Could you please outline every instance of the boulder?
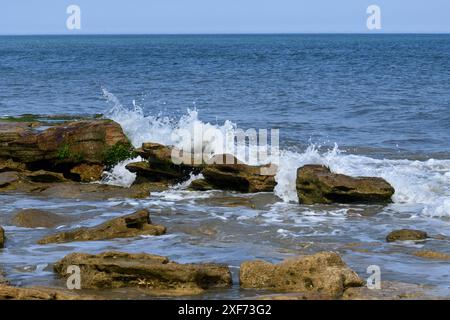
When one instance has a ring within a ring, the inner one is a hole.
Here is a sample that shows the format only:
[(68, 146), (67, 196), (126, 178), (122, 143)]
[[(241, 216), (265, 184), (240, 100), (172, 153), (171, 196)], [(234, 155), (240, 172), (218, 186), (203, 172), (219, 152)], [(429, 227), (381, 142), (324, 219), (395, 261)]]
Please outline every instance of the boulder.
[(120, 252), (105, 252), (98, 255), (78, 253), (72, 253), (55, 263), (54, 271), (62, 277), (68, 278), (67, 267), (73, 265), (77, 266), (81, 269), (82, 289), (117, 288), (135, 287), (145, 289), (154, 294), (158, 294), (158, 291), (173, 291), (179, 294), (196, 294), (212, 288), (227, 288), (231, 286), (232, 280), (229, 268), (225, 265), (213, 264), (179, 264), (171, 261), (166, 257), (148, 254), (132, 254)]
[(17, 226), (27, 228), (53, 228), (62, 225), (72, 220), (68, 218), (61, 215), (49, 212), (36, 209), (24, 209), (15, 214), (12, 219), (12, 223)]
[(358, 287), (364, 285), (363, 280), (345, 264), (339, 255), (333, 252), (322, 252), (312, 255), (289, 258), (278, 264), (274, 264), (259, 260), (242, 262), (240, 272), (240, 279), (241, 287), (249, 289), (258, 289), (288, 292), (314, 292), (327, 295), (333, 298), (339, 298), (347, 288), (354, 287)]
[(400, 229), (402, 230), (397, 230), (393, 231), (387, 235), (386, 240), (387, 242), (404, 241), (417, 241), (424, 240), (428, 238), (428, 234), (426, 232), (418, 230), (406, 229)]
[(319, 165), (305, 165), (297, 170), (296, 186), (299, 202), (303, 204), (311, 204), (320, 203), (324, 204), (333, 203), (384, 203), (391, 202), (391, 198), (395, 191), (393, 187), (382, 178), (370, 177), (352, 177), (340, 174), (332, 173), (329, 168)]
[(3, 248), (4, 248), (5, 238), (5, 234), (4, 230), (0, 225), (0, 249)]
[(214, 190), (214, 186), (213, 186), (206, 181), (206, 179), (195, 179), (197, 180), (193, 180), (188, 187), (189, 190), (198, 191), (205, 191)]
[(272, 175), (263, 175), (264, 170), (270, 167), (272, 165), (258, 166), (252, 166), (244, 164), (235, 157), (232, 162), (229, 155), (217, 155), (212, 158), (223, 160), (224, 164), (216, 163), (207, 165), (202, 172), (205, 182), (201, 182), (216, 189), (231, 190), (235, 191), (252, 193), (259, 192), (272, 192), (276, 184), (275, 177)]
[(81, 228), (48, 236), (38, 241), (39, 244), (58, 243), (62, 243), (76, 241), (87, 241), (104, 240), (118, 238), (134, 237), (144, 235), (153, 235), (155, 236), (164, 234), (167, 230), (164, 226), (152, 224), (148, 210), (142, 210), (132, 214), (116, 218), (106, 222), (98, 226), (90, 228)]
[(130, 142), (124, 134), (120, 125), (110, 120), (84, 120), (73, 122), (65, 123), (51, 127), (45, 130), (38, 130), (33, 127), (18, 123), (0, 122), (0, 158), (9, 159), (23, 163), (32, 164), (35, 166), (49, 168), (55, 165), (63, 163), (77, 164), (81, 163), (104, 164), (108, 161), (108, 158), (113, 157), (118, 145), (128, 146)]
[(178, 152), (172, 152), (177, 150), (172, 147), (154, 143), (143, 143), (141, 148), (137, 149), (134, 151), (146, 161), (131, 163), (126, 166), (129, 171), (137, 174), (137, 183), (144, 181), (181, 181), (187, 179), (191, 173), (197, 174), (201, 171), (202, 165), (196, 165), (189, 163), (183, 163), (183, 159), (177, 156)]
[(78, 165), (71, 169), (70, 172), (71, 173), (79, 176), (79, 180), (82, 182), (92, 182), (101, 180), (105, 167), (104, 165), (96, 164), (83, 164), (85, 163)]
[(87, 297), (81, 297), (77, 295), (65, 292), (61, 290), (49, 288), (42, 288), (38, 287), (34, 288), (26, 288), (16, 287), (5, 285), (0, 284), (0, 300), (67, 300), (90, 299)]

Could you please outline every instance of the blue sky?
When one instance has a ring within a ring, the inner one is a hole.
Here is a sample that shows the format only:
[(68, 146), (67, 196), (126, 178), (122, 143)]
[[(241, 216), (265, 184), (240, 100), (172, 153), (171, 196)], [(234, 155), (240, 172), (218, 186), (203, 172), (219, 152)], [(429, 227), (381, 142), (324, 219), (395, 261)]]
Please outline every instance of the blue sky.
[[(444, 0), (269, 0), (85, 0), (0, 0), (0, 34), (21, 34), (124, 33), (248, 33), (370, 32), (366, 27), (366, 8), (372, 4), (380, 5), (382, 17), (382, 32), (450, 32), (450, 0)], [(81, 30), (71, 31), (66, 28), (66, 7), (71, 4), (79, 5), (81, 9)]]

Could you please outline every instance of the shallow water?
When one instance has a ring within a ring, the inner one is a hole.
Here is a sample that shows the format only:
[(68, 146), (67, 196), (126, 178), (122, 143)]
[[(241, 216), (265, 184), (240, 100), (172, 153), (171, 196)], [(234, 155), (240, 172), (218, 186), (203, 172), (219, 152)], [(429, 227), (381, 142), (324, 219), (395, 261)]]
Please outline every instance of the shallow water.
[[(204, 296), (234, 298), (256, 294), (238, 289), (238, 267), (243, 260), (258, 258), (276, 262), (290, 255), (328, 250), (339, 251), (348, 264), (365, 279), (368, 265), (380, 265), (383, 279), (432, 285), (439, 295), (450, 295), (450, 262), (426, 260), (412, 255), (415, 250), (428, 249), (450, 254), (450, 241), (433, 240), (417, 243), (387, 244), (384, 239), (391, 230), (403, 228), (423, 229), (429, 233), (450, 236), (450, 77), (450, 35), (297, 35), (281, 36), (120, 36), (52, 37), (0, 37), (0, 116), (26, 113), (49, 114), (86, 114), (103, 113), (120, 123), (135, 146), (147, 141), (169, 144), (184, 144), (180, 130), (191, 130), (197, 125), (223, 133), (232, 132), (238, 128), (280, 128), (281, 157), (274, 194), (244, 195), (215, 192), (184, 192), (181, 186), (169, 191), (153, 194), (144, 200), (79, 201), (31, 197), (27, 195), (0, 195), (0, 224), (5, 227), (10, 244), (0, 252), (0, 261), (15, 284), (60, 284), (53, 276), (50, 264), (72, 251), (99, 252), (110, 249), (166, 255), (178, 262), (221, 262), (232, 266), (236, 285), (230, 290), (220, 290)], [(150, 208), (153, 221), (169, 228), (166, 236), (41, 246), (34, 243), (42, 236), (56, 230), (14, 228), (9, 222), (11, 215), (23, 208), (37, 208), (74, 216), (77, 222), (63, 228), (95, 225), (112, 217), (129, 213), (141, 208)], [(295, 188), (295, 172), (299, 166), (311, 163), (325, 164), (338, 173), (383, 177), (397, 189), (392, 204), (385, 206), (345, 205), (339, 206), (304, 206), (297, 203)], [(135, 179), (122, 164), (113, 169), (105, 183), (128, 185)], [(256, 206), (226, 206), (230, 196), (248, 198)], [(209, 150), (220, 152), (222, 147), (209, 140), (203, 141)]]

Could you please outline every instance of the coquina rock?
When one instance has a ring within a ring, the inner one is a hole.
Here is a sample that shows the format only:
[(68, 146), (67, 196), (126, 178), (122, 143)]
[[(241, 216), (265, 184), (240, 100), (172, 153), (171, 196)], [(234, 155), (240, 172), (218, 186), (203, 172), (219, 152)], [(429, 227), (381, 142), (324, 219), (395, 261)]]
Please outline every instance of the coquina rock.
[(4, 247), (5, 239), (5, 234), (4, 230), (0, 225), (0, 248), (3, 248)]
[(71, 219), (61, 215), (41, 210), (35, 209), (24, 209), (15, 214), (12, 219), (12, 223), (17, 226), (27, 228), (51, 228), (55, 227), (60, 226), (71, 221)]
[(179, 264), (171, 261), (166, 257), (148, 254), (132, 254), (120, 252), (107, 252), (97, 255), (78, 253), (70, 254), (54, 264), (54, 271), (62, 277), (68, 277), (67, 267), (72, 265), (79, 266), (81, 273), (81, 285), (83, 289), (135, 287), (146, 289), (155, 294), (168, 290), (175, 294), (196, 294), (212, 288), (225, 288), (230, 287), (232, 282), (230, 270), (227, 266), (216, 264)]
[(65, 123), (51, 127), (45, 130), (39, 130), (29, 124), (5, 122), (0, 122), (0, 159), (8, 159), (42, 169), (47, 169), (57, 165), (86, 163), (95, 164), (105, 164), (123, 151), (121, 146), (129, 146), (130, 142), (124, 134), (120, 125), (110, 120), (84, 120), (75, 122)]
[(302, 256), (290, 258), (278, 264), (274, 264), (259, 260), (243, 262), (240, 269), (240, 279), (241, 287), (251, 289), (260, 289), (287, 292), (314, 292), (330, 296), (332, 298), (337, 298), (341, 297), (346, 289), (352, 287), (358, 287), (364, 285), (363, 280), (353, 271), (346, 265), (339, 255), (333, 252), (322, 252), (308, 256)]
[(332, 173), (329, 168), (319, 165), (305, 165), (297, 170), (296, 186), (299, 202), (303, 204), (309, 204), (320, 203), (324, 204), (331, 203), (385, 203), (390, 202), (395, 191), (393, 187), (382, 178), (372, 177), (352, 177), (340, 174)]
[(63, 232), (45, 237), (37, 242), (40, 244), (57, 243), (62, 243), (74, 241), (82, 241), (103, 240), (117, 238), (135, 237), (142, 235), (161, 235), (165, 233), (166, 229), (164, 226), (152, 224), (148, 210), (142, 210), (135, 213), (121, 217), (116, 218), (106, 222), (98, 226), (90, 228), (81, 228), (74, 230)]
[(406, 229), (403, 229), (399, 230), (395, 230), (391, 232), (387, 235), (386, 240), (387, 242), (402, 241), (417, 241), (424, 240), (428, 238), (428, 234), (426, 232), (419, 230)]
[[(205, 181), (193, 183), (192, 188), (200, 185), (212, 187), (216, 189), (230, 190), (248, 193), (261, 192), (272, 192), (276, 184), (275, 177), (272, 175), (265, 175), (264, 172), (271, 165), (261, 166), (251, 166), (243, 163), (234, 157), (229, 155), (215, 155), (214, 159), (228, 159), (225, 163), (207, 164), (202, 172)], [(233, 159), (233, 161), (228, 160)]]

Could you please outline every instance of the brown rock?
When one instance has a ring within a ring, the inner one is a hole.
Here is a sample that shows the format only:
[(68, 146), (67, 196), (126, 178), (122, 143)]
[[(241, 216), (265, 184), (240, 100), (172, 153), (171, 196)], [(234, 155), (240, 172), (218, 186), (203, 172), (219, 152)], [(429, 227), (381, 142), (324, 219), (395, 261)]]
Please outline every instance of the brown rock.
[(215, 164), (207, 165), (206, 167), (202, 172), (206, 183), (216, 189), (232, 190), (234, 191), (254, 193), (257, 192), (272, 192), (276, 184), (275, 177), (271, 175), (263, 175), (264, 169), (270, 167), (270, 165), (262, 166), (251, 166), (244, 164), (235, 158), (231, 161), (227, 155), (216, 155), (215, 158), (226, 160), (227, 163), (234, 162), (234, 164)]
[(25, 175), (27, 180), (38, 183), (57, 183), (66, 181), (63, 174), (59, 173), (42, 170), (38, 170), (30, 173), (26, 173)]
[(428, 292), (426, 287), (421, 285), (387, 281), (381, 281), (381, 289), (370, 289), (366, 286), (362, 287), (354, 287), (346, 289), (342, 298), (344, 300), (396, 300), (427, 299), (437, 299)]
[(0, 160), (0, 173), (5, 172), (11, 172), (9, 171), (18, 172), (22, 172), (26, 170), (26, 166), (24, 164), (16, 162), (11, 159), (7, 159), (9, 160)]
[(297, 176), (296, 185), (299, 201), (301, 204), (328, 203), (381, 203), (390, 202), (391, 198), (395, 191), (390, 184), (381, 178), (369, 177), (359, 177), (355, 178), (345, 175), (332, 173), (329, 168), (319, 165), (307, 165), (297, 169)]
[(420, 251), (414, 252), (413, 255), (423, 258), (437, 260), (450, 260), (450, 255), (445, 253), (428, 250), (422, 250)]
[(4, 173), (0, 173), (0, 188), (5, 188), (19, 181), (20, 177), (19, 177), (18, 173), (14, 172), (2, 172)]
[(142, 210), (132, 214), (110, 220), (98, 226), (90, 228), (81, 228), (48, 236), (38, 241), (39, 244), (58, 243), (62, 243), (74, 241), (87, 241), (102, 240), (118, 238), (134, 237), (142, 235), (161, 235), (165, 233), (166, 229), (164, 226), (152, 224), (147, 210)]
[(204, 179), (195, 179), (197, 180), (193, 180), (188, 187), (188, 189), (198, 191), (205, 191), (212, 190), (215, 188)]
[(340, 297), (346, 288), (362, 286), (364, 283), (359, 276), (344, 263), (338, 254), (331, 252), (323, 252), (308, 256), (301, 256), (288, 259), (278, 264), (273, 264), (258, 260), (241, 263), (240, 278), (241, 287), (246, 288), (261, 289), (288, 292), (314, 292), (330, 296), (336, 298)]
[(107, 252), (96, 255), (77, 253), (69, 254), (54, 265), (54, 270), (62, 277), (67, 277), (67, 267), (74, 264), (80, 268), (82, 281), (81, 285), (83, 289), (135, 287), (147, 289), (156, 295), (158, 291), (176, 290), (178, 294), (196, 294), (211, 288), (226, 288), (231, 286), (231, 273), (227, 266), (215, 264), (180, 264), (170, 261), (166, 257), (147, 254), (131, 254), (119, 252)]
[(70, 172), (79, 176), (81, 182), (92, 182), (101, 180), (105, 167), (103, 165), (95, 164), (91, 165), (87, 164), (81, 164), (72, 168)]
[(0, 249), (3, 248), (4, 248), (5, 239), (5, 235), (4, 230), (0, 225)]
[(404, 229), (400, 229), (402, 230), (397, 230), (393, 231), (387, 235), (386, 240), (387, 242), (402, 241), (418, 241), (427, 239), (428, 237), (427, 233), (423, 231), (418, 230)]
[(50, 288), (42, 288), (38, 287), (34, 288), (22, 288), (5, 285), (0, 285), (0, 300), (68, 300), (89, 299), (89, 297), (83, 297), (73, 294), (68, 293), (64, 291)]
[(15, 215), (12, 220), (12, 223), (17, 226), (27, 228), (40, 228), (38, 227), (47, 228), (51, 228), (59, 226), (64, 224), (70, 221), (70, 219), (61, 215), (40, 210), (34, 209), (26, 209), (22, 210)]

